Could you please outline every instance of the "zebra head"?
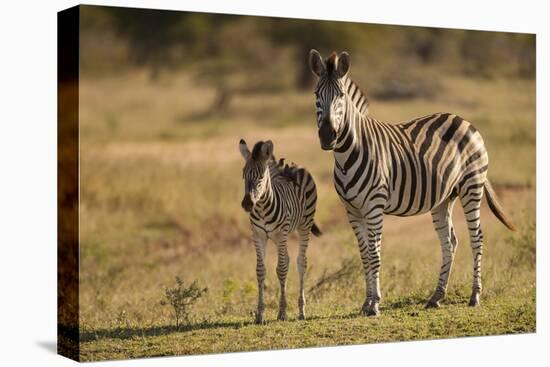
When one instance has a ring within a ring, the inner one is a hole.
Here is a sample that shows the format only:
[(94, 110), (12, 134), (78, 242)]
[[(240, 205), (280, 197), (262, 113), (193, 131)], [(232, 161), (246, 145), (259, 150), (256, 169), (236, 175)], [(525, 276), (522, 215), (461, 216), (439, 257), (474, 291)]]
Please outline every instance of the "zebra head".
[(241, 138), (239, 145), (239, 150), (245, 161), (245, 165), (243, 169), (243, 176), (245, 187), (244, 197), (241, 204), (245, 211), (250, 212), (256, 204), (266, 192), (270, 184), (270, 177), (269, 162), (272, 158), (273, 150), (273, 143), (269, 140), (264, 142), (259, 140), (254, 146), (251, 153), (245, 141)]
[(346, 106), (345, 97), (344, 79), (349, 71), (350, 61), (349, 55), (346, 51), (338, 55), (334, 52), (324, 61), (317, 50), (311, 49), (309, 57), (309, 65), (312, 72), (318, 77), (318, 81), (315, 90), (317, 122), (321, 148), (324, 150), (330, 150), (334, 149), (340, 130), (343, 124)]

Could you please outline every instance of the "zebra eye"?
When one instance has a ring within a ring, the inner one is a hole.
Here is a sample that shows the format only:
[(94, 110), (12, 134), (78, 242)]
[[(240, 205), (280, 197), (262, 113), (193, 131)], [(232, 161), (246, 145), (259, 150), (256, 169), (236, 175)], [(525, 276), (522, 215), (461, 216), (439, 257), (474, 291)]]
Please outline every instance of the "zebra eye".
[(339, 95), (340, 98), (344, 97), (344, 93), (342, 92), (340, 92)]

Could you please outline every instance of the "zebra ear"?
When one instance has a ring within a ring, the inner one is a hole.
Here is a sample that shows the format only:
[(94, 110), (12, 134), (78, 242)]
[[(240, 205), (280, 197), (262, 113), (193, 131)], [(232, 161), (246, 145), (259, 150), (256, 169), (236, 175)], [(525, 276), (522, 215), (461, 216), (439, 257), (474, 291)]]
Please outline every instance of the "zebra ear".
[(338, 60), (338, 64), (337, 68), (338, 78), (342, 78), (343, 77), (349, 72), (350, 64), (350, 57), (348, 53), (344, 51), (339, 55)]
[(242, 156), (245, 160), (249, 160), (247, 159), (249, 158), (251, 153), (250, 152), (244, 139), (241, 139), (239, 143), (239, 149)]
[(320, 54), (317, 50), (313, 49), (311, 49), (309, 55), (309, 63), (310, 69), (313, 73), (319, 77), (323, 74), (326, 73), (326, 66)]
[(261, 148), (262, 156), (263, 159), (266, 160), (270, 159), (273, 153), (273, 144), (271, 140), (268, 140), (264, 142)]

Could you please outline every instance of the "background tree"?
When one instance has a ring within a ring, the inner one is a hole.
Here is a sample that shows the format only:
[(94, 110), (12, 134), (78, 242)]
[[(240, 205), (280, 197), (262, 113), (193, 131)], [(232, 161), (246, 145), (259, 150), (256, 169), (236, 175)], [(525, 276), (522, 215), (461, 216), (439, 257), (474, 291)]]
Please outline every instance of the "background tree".
[[(347, 50), (362, 67), (354, 70), (354, 76), (372, 85), (388, 84), (390, 89), (377, 94), (381, 98), (392, 98), (398, 95), (407, 99), (419, 94), (412, 89), (426, 89), (428, 84), (419, 82), (430, 75), (408, 76), (408, 69), (424, 70), (413, 66), (423, 65), (449, 73), (465, 74), (476, 77), (510, 77), (533, 78), (535, 73), (535, 39), (534, 35), (499, 32), (486, 32), (416, 27), (404, 27), (360, 23), (184, 12), (159, 10), (84, 6), (81, 17), (82, 73), (100, 75), (132, 68), (148, 69), (152, 82), (157, 80), (161, 71), (181, 69), (193, 76), (197, 83), (203, 83), (215, 88), (216, 96), (208, 113), (224, 113), (237, 94), (262, 93), (294, 88), (305, 89), (312, 87), (313, 79), (308, 64), (308, 51), (316, 47), (324, 56), (333, 51)], [(406, 78), (404, 82), (395, 78)]]

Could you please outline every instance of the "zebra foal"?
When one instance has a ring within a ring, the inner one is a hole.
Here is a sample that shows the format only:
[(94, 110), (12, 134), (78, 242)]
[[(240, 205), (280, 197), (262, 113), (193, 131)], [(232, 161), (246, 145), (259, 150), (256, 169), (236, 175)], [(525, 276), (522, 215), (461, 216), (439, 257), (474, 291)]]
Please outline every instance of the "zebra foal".
[(265, 259), (267, 242), (270, 238), (276, 245), (278, 250), (278, 258), (276, 271), (280, 284), (280, 294), (278, 320), (287, 320), (286, 280), (289, 263), (289, 258), (287, 248), (287, 241), (289, 234), (296, 230), (299, 237), (299, 249), (297, 263), (299, 278), (299, 295), (298, 299), (299, 319), (305, 319), (305, 308), (304, 277), (307, 266), (306, 250), (309, 242), (310, 232), (317, 236), (322, 234), (314, 222), (317, 196), (315, 183), (311, 175), (306, 169), (293, 165), (285, 165), (283, 160), (276, 162), (273, 153), (273, 144), (270, 140), (257, 142), (250, 152), (245, 141), (241, 139), (239, 145), (239, 150), (245, 162), (243, 170), (244, 187), (244, 197), (241, 204), (244, 210), (249, 213), (253, 241), (255, 246), (257, 261), (256, 272), (258, 284), (258, 302), (255, 323), (262, 323), (265, 306), (264, 301)]
[(321, 148), (333, 152), (335, 162), (333, 175), (335, 188), (346, 209), (348, 218), (357, 239), (366, 281), (366, 295), (361, 312), (370, 316), (379, 314), (380, 291), (379, 276), (381, 258), (380, 251), (384, 214), (410, 216), (430, 212), (442, 248), (442, 263), (436, 288), (426, 307), (438, 307), (440, 300), (444, 298), (457, 245), (457, 241), (451, 217), (453, 206), (457, 198), (462, 203), (467, 222), (473, 256), (473, 285), (469, 305), (477, 307), (482, 288), (481, 277), (481, 262), (483, 246), (483, 237), (480, 225), (480, 207), (484, 192), (491, 210), (500, 221), (513, 231), (515, 226), (505, 217), (487, 177), (488, 155), (481, 135), (470, 123), (456, 115), (448, 113), (437, 113), (399, 124), (391, 124), (379, 121), (369, 116), (367, 98), (349, 76), (350, 58), (348, 53), (343, 52), (339, 55), (333, 52), (325, 61), (316, 50), (311, 50), (309, 57), (310, 70), (318, 77), (315, 93), (315, 101), (318, 130)]

